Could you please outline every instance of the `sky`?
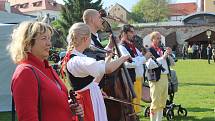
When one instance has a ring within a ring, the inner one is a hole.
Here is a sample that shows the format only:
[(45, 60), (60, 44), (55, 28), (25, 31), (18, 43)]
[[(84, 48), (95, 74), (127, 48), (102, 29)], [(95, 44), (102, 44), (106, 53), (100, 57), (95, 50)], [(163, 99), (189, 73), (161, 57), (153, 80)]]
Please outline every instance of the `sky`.
[[(110, 6), (115, 4), (116, 3), (120, 4), (121, 5), (125, 7), (123, 8), (125, 8), (129, 11), (131, 11), (133, 5), (134, 5), (140, 0), (102, 0), (103, 4), (104, 9), (105, 8), (108, 7), (106, 8), (110, 7)], [(171, 0), (171, 3), (182, 3), (191, 2), (195, 2), (198, 0)], [(59, 3), (62, 3), (63, 5), (63, 0), (55, 0)], [(95, 1), (97, 0), (93, 0)]]

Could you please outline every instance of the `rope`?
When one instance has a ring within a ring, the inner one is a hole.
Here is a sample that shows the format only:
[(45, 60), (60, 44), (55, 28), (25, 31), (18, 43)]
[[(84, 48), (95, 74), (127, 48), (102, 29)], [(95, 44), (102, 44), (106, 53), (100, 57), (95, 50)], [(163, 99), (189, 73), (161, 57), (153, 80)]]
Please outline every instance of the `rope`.
[(141, 107), (145, 107), (145, 106), (140, 104), (129, 102), (119, 99), (117, 99), (111, 96), (104, 96), (104, 99), (106, 99), (118, 102), (130, 105), (136, 105)]

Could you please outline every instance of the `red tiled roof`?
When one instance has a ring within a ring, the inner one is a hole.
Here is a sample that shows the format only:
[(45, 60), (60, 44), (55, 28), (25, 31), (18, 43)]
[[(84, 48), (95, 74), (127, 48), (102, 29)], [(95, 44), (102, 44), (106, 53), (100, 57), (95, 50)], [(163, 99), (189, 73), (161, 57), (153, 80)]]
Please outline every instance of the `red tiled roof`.
[(197, 10), (197, 6), (195, 2), (191, 3), (184, 3), (170, 4), (168, 6), (170, 10), (170, 16), (177, 16), (188, 15), (196, 12)]

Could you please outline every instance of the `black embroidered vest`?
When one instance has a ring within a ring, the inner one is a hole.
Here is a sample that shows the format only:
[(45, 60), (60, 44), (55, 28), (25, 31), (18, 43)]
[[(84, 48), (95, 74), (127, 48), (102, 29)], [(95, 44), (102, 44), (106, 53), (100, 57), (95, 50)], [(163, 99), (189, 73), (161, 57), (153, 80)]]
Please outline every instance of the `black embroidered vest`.
[[(88, 48), (84, 50), (83, 54), (87, 55), (89, 57), (96, 59), (97, 61), (100, 60), (105, 60), (106, 53), (98, 51), (96, 51)], [(98, 41), (96, 36), (95, 35), (91, 33), (91, 38), (94, 43), (96, 47), (103, 48), (104, 48), (99, 41)]]
[[(136, 78), (135, 68), (127, 68), (131, 78), (132, 82), (135, 82)], [(121, 43), (121, 45), (125, 47), (133, 59), (135, 56), (131, 49), (127, 44), (128, 43)]]

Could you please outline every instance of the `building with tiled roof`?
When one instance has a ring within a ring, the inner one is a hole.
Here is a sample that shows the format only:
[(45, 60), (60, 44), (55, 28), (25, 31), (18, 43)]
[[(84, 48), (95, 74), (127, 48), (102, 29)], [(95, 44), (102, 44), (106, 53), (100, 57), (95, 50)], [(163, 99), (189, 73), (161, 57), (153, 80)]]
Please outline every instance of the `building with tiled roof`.
[(168, 5), (170, 12), (169, 11), (169, 16), (170, 20), (175, 21), (181, 21), (185, 16), (195, 13), (197, 10), (197, 4), (194, 2), (190, 3), (182, 3), (170, 4)]
[(204, 13), (205, 12), (210, 12), (215, 13), (215, 0), (201, 0), (201, 3), (200, 4), (202, 5)]
[(36, 18), (36, 16), (28, 15), (22, 13), (18, 10), (11, 7), (10, 4), (7, 0), (0, 0), (0, 23), (5, 24), (17, 24), (23, 21), (30, 20), (35, 20)]
[(117, 3), (115, 5), (111, 6), (110, 7), (108, 13), (108, 15), (125, 23), (127, 23), (129, 18), (129, 12), (126, 10), (128, 9), (126, 9), (121, 5)]
[(53, 19), (54, 19), (58, 18), (60, 13), (61, 7), (62, 5), (57, 3), (55, 0), (8, 0), (10, 3), (12, 7), (12, 11), (13, 9), (15, 13), (16, 12), (19, 11), (25, 14), (37, 16), (40, 19), (46, 15), (49, 14), (49, 16)]

